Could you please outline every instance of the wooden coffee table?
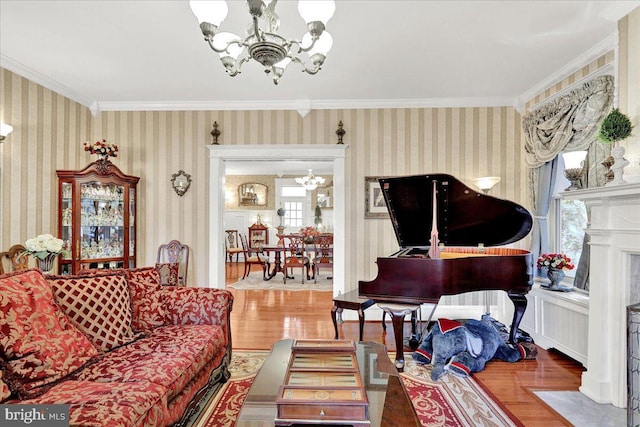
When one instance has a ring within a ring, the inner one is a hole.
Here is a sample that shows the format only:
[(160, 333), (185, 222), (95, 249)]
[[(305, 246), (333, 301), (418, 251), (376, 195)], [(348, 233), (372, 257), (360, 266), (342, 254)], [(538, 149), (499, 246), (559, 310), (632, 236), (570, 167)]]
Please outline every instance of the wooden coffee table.
[[(420, 426), (415, 410), (393, 364), (387, 355), (386, 348), (381, 344), (369, 342), (356, 342), (356, 352), (362, 378), (366, 386), (366, 391), (369, 402), (369, 414), (372, 427), (387, 426)], [(291, 346), (294, 340), (283, 340), (275, 343), (270, 354), (262, 366), (253, 383), (240, 412), (236, 423), (236, 427), (273, 427), (276, 416), (276, 400), (279, 389), (284, 380), (291, 354)], [(299, 423), (294, 425), (303, 425)]]

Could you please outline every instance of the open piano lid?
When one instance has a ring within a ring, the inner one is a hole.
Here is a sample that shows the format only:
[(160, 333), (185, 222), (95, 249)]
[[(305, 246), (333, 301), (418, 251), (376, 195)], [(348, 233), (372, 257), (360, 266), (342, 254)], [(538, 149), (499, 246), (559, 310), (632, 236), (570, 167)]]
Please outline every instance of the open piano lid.
[(513, 202), (486, 195), (469, 188), (456, 178), (446, 174), (430, 174), (426, 175), (380, 178), (379, 180), (399, 245), (404, 248), (413, 247), (425, 247), (430, 246), (433, 209), (433, 183), (436, 182), (437, 200), (437, 224), (439, 241), (446, 246), (496, 246), (505, 245), (520, 240), (530, 232), (532, 225), (532, 217), (525, 208)]

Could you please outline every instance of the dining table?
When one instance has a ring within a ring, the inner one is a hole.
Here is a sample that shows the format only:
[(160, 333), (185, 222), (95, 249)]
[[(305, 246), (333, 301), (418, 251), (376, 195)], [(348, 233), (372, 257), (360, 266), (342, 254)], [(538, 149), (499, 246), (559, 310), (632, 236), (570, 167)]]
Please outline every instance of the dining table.
[[(285, 252), (286, 248), (282, 246), (271, 246), (265, 245), (261, 247), (263, 253), (269, 258), (272, 251), (274, 254), (274, 259), (273, 266), (270, 272), (269, 270), (263, 280), (267, 281), (272, 279), (278, 274), (276, 273), (282, 272), (284, 276), (285, 274), (287, 279), (294, 279), (294, 276), (287, 275), (286, 271), (285, 271), (281, 253)], [(314, 248), (312, 246), (305, 248), (305, 253), (313, 252)]]

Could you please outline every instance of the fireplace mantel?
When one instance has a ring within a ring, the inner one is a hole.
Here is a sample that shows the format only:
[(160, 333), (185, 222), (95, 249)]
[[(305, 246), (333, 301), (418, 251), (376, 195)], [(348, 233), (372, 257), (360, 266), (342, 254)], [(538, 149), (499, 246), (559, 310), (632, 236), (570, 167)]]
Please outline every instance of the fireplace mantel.
[(638, 276), (631, 273), (638, 270), (640, 263), (640, 183), (634, 183), (564, 192), (561, 197), (568, 199), (579, 199), (585, 203), (590, 214), (590, 222), (587, 229), (590, 239), (590, 276), (588, 346), (587, 370), (583, 373), (580, 391), (598, 403), (609, 403), (622, 408), (626, 407), (627, 391), (626, 382), (626, 306), (640, 301), (631, 301), (631, 295), (637, 298), (639, 287)]

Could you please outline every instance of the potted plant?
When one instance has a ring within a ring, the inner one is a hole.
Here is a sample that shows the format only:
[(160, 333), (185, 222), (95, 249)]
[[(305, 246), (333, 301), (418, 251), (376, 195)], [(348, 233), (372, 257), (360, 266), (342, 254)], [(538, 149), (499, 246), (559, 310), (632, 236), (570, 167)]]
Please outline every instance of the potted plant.
[(603, 142), (612, 144), (611, 156), (605, 160), (602, 164), (609, 169), (605, 175), (608, 181), (607, 185), (612, 185), (621, 184), (627, 182), (622, 179), (623, 173), (623, 168), (630, 163), (624, 158), (625, 148), (618, 145), (618, 142), (628, 138), (631, 134), (633, 127), (630, 120), (626, 115), (615, 108), (607, 115), (601, 124), (597, 136), (598, 139)]

